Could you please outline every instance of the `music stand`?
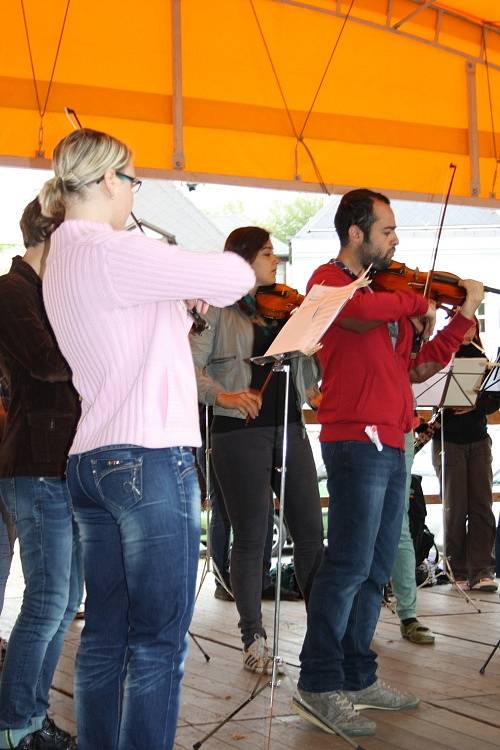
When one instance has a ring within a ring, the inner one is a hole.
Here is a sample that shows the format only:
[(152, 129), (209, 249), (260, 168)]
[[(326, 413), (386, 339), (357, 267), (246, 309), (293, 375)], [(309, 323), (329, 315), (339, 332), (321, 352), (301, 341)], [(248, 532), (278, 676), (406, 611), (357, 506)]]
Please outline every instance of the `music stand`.
[[(500, 347), (497, 352), (495, 363), (489, 366), (491, 367), (490, 371), (484, 380), (481, 389), (482, 392), (500, 394)], [(487, 666), (500, 646), (500, 638), (493, 648), (487, 659), (479, 670), (480, 674), (484, 674)]]
[[(253, 363), (260, 365), (272, 363), (274, 372), (284, 372), (286, 377), (283, 410), (283, 427), (279, 518), (279, 535), (274, 613), (274, 623), (271, 679), (266, 679), (267, 674), (259, 674), (256, 683), (249, 696), (236, 708), (199, 741), (193, 744), (193, 750), (197, 750), (223, 726), (264, 691), (266, 687), (270, 687), (270, 719), (267, 748), (270, 748), (275, 689), (279, 686), (278, 668), (284, 665), (284, 660), (278, 655), (281, 599), (281, 567), (285, 504), (287, 440), (288, 434), (288, 412), (290, 377), (290, 360), (299, 356), (312, 356), (320, 347), (319, 341), (340, 311), (356, 290), (367, 283), (365, 276), (343, 287), (328, 287), (314, 285), (302, 304), (290, 318), (263, 356), (250, 358)], [(335, 725), (325, 724), (325, 730), (336, 734), (348, 744), (356, 750), (365, 750)], [(285, 669), (285, 675), (291, 680)]]
[(447, 555), (446, 542), (446, 515), (448, 510), (445, 486), (445, 451), (444, 428), (444, 408), (474, 407), (477, 400), (478, 392), (487, 362), (484, 358), (455, 358), (441, 371), (423, 383), (412, 385), (417, 407), (431, 407), (439, 409), (441, 428), (441, 485), (443, 536), (443, 573), (451, 584), (468, 603), (480, 614), (481, 611), (469, 595), (458, 584), (455, 578), (450, 560)]

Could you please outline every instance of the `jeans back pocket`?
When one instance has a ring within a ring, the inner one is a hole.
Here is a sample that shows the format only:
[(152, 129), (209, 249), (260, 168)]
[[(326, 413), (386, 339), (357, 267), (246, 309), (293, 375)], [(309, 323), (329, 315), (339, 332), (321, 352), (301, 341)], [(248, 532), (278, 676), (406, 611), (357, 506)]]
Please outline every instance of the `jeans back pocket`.
[(104, 505), (115, 511), (123, 511), (128, 510), (142, 500), (142, 476), (143, 456), (128, 458), (110, 457), (106, 458), (96, 458), (91, 460), (92, 472), (97, 492)]

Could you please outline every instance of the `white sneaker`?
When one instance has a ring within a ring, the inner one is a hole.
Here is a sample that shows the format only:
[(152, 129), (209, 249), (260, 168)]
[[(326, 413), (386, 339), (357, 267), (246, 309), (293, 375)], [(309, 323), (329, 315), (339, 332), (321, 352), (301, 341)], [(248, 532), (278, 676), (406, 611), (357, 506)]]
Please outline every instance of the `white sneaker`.
[[(272, 674), (273, 666), (273, 659), (268, 647), (266, 639), (259, 634), (255, 634), (253, 643), (242, 651), (244, 668), (258, 674)], [(280, 658), (277, 665), (277, 674), (284, 674), (284, 664)]]

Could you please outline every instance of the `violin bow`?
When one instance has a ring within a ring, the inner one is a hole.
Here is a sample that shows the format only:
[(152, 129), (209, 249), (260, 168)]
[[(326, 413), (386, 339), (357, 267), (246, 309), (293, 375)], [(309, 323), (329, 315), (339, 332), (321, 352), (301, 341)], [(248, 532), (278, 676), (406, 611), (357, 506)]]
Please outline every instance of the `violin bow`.
[(426, 282), (423, 293), (424, 297), (428, 298), (429, 297), (433, 274), (435, 269), (436, 260), (447, 209), (457, 166), (451, 162), (449, 166), (452, 172), (446, 195), (441, 211), (435, 247), (433, 252), (430, 270), (428, 272)]

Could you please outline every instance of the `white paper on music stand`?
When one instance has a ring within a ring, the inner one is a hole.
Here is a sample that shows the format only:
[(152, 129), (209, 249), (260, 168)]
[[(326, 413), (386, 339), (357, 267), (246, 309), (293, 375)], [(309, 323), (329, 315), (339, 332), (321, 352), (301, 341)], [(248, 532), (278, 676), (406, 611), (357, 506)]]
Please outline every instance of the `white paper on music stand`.
[(483, 382), (481, 390), (487, 393), (500, 393), (500, 347), (497, 353), (496, 359), (494, 364), (498, 366), (492, 367), (490, 371)]
[(358, 288), (366, 285), (365, 279), (361, 278), (348, 285), (337, 287), (318, 285), (313, 286), (298, 309), (292, 315), (263, 356), (266, 357), (284, 354), (300, 353), (308, 355), (315, 351), (321, 338), (346, 303)]
[(434, 407), (440, 407), (446, 385), (447, 384), (452, 362), (450, 362), (440, 371), (422, 383), (416, 383), (412, 385), (413, 392), (416, 402), (417, 408)]
[(456, 358), (441, 371), (423, 383), (413, 385), (413, 390), (418, 407), (467, 407), (475, 405), (481, 380), (487, 363), (484, 358)]

